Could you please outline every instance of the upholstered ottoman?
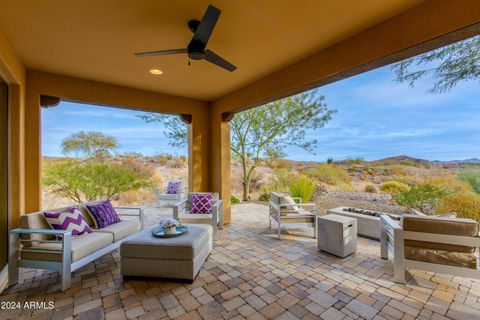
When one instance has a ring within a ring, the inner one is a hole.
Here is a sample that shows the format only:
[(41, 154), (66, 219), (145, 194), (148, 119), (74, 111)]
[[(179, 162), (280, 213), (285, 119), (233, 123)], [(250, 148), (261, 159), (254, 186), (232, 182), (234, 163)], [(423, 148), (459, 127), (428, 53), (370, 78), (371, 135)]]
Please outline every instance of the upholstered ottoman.
[(132, 276), (153, 277), (177, 279), (183, 279), (193, 281), (210, 253), (212, 249), (212, 227), (208, 225), (186, 225), (189, 229), (185, 234), (178, 237), (170, 238), (157, 238), (152, 236), (151, 231), (152, 228), (148, 228), (140, 232), (131, 239), (122, 243), (120, 248), (121, 262), (121, 274), (124, 276)]

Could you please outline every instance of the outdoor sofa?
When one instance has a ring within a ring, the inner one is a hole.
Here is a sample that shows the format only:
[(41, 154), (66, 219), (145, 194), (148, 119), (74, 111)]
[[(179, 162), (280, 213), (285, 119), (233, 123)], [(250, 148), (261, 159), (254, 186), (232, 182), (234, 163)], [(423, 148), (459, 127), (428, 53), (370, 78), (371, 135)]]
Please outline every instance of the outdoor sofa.
[[(9, 286), (18, 283), (19, 271), (20, 267), (36, 269), (42, 269), (59, 270), (61, 277), (62, 292), (66, 290), (71, 286), (71, 273), (102, 256), (118, 248), (120, 244), (133, 236), (143, 228), (144, 216), (144, 207), (120, 206), (114, 207), (120, 217), (133, 216), (138, 219), (125, 220), (112, 224), (102, 229), (94, 229), (94, 222), (87, 209), (86, 204), (96, 204), (100, 202), (92, 202), (79, 205), (77, 207), (93, 232), (72, 236), (72, 231), (56, 230), (52, 229), (43, 215), (43, 211), (26, 214), (20, 217), (20, 228), (12, 230), (10, 234), (9, 267)], [(70, 207), (44, 211), (63, 211)]]

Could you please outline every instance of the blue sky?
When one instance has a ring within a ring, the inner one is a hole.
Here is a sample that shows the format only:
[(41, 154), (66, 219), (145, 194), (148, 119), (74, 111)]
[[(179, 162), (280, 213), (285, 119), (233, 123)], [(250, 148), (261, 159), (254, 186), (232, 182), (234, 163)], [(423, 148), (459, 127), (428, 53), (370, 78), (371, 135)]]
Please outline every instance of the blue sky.
[[(319, 88), (318, 93), (325, 96), (327, 104), (338, 111), (324, 128), (308, 132), (307, 137), (318, 140), (315, 155), (296, 148), (286, 149), (287, 158), (294, 160), (324, 161), (330, 156), (336, 160), (361, 157), (367, 160), (372, 160), (404, 154), (415, 157), (432, 160), (450, 160), (480, 157), (480, 92), (478, 82), (463, 82), (447, 93), (433, 95), (425, 92), (431, 87), (433, 80), (428, 78), (423, 79), (412, 88), (406, 84), (393, 83), (393, 73), (388, 66)], [(69, 134), (79, 131), (100, 131), (117, 137), (120, 144), (119, 152), (134, 151), (149, 155), (165, 153), (176, 155), (186, 155), (187, 148), (174, 148), (169, 146), (163, 134), (165, 128), (159, 123), (146, 124), (135, 117), (136, 112), (122, 109), (83, 105), (63, 101), (58, 108), (42, 109), (43, 155), (56, 156), (61, 155), (60, 142)]]
[(117, 152), (121, 153), (126, 152), (140, 152), (146, 155), (170, 154), (178, 156), (181, 155), (187, 155), (188, 150), (187, 147), (179, 148), (169, 146), (164, 135), (164, 127), (159, 123), (146, 123), (135, 116), (140, 112), (117, 108), (102, 107), (94, 105), (88, 105), (69, 102), (62, 102), (57, 108), (42, 109), (42, 152), (44, 156), (62, 156), (60, 145), (63, 139), (69, 135), (81, 131), (99, 131), (113, 136), (117, 138), (119, 145)]

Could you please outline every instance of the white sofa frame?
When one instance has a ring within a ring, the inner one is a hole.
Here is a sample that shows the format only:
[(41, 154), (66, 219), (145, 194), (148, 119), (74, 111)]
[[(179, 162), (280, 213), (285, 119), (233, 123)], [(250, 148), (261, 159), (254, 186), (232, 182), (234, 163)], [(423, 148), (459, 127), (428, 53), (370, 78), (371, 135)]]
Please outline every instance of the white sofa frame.
[[(93, 261), (114, 250), (118, 249), (122, 242), (129, 240), (135, 233), (109, 245), (93, 253), (74, 262), (71, 261), (71, 253), (72, 235), (71, 231), (48, 229), (29, 229), (19, 228), (10, 231), (10, 242), (8, 270), (9, 278), (9, 286), (15, 285), (18, 281), (19, 277), (19, 268), (45, 269), (59, 271), (61, 278), (61, 286), (63, 292), (71, 287), (71, 273)], [(55, 261), (33, 260), (21, 259), (21, 252), (37, 252), (61, 255), (61, 261)], [(62, 243), (62, 249), (57, 251), (53, 250), (43, 251), (20, 246), (22, 242), (53, 243)], [(119, 216), (133, 216), (138, 217), (142, 230), (144, 226), (144, 207), (134, 206), (116, 206), (115, 209), (120, 210), (138, 210), (137, 214), (117, 212)], [(22, 234), (62, 235), (62, 240), (35, 240), (21, 239)]]
[[(270, 199), (269, 204), (269, 217), (270, 229), (272, 229), (272, 224), (277, 227), (278, 239), (281, 239), (281, 228), (287, 229), (312, 228), (314, 229), (314, 234), (313, 238), (317, 238), (316, 223), (316, 209), (317, 205), (314, 203), (302, 203), (302, 198), (298, 197), (292, 197), (293, 200), (296, 201), (296, 206), (306, 210), (312, 214), (313, 218), (313, 223), (300, 222), (294, 223), (281, 223), (281, 209), (286, 208), (292, 206), (292, 204), (278, 204)], [(297, 213), (287, 213), (287, 215), (294, 215)], [(309, 210), (304, 208), (312, 208)]]
[(404, 240), (408, 240), (425, 241), (437, 243), (459, 245), (480, 248), (480, 237), (474, 237), (447, 235), (420, 232), (404, 231), (398, 222), (386, 215), (380, 217), (380, 231), (381, 259), (389, 259), (389, 252), (393, 252), (394, 281), (400, 283), (405, 283), (405, 272), (407, 268), (452, 275), (472, 278), (476, 279), (480, 279), (480, 270), (433, 263), (424, 262), (420, 261), (405, 259), (404, 252)]
[[(211, 223), (213, 230), (213, 240), (218, 240), (218, 229), (223, 229), (224, 225), (224, 217), (223, 200), (219, 199), (212, 202), (212, 212), (210, 213), (211, 217)], [(171, 205), (173, 209), (173, 218), (181, 222), (181, 215), (186, 213), (187, 209), (190, 209), (191, 205), (187, 195), (187, 197), (180, 201)], [(202, 214), (192, 214), (195, 215), (202, 216)], [(191, 195), (196, 192), (192, 192)]]

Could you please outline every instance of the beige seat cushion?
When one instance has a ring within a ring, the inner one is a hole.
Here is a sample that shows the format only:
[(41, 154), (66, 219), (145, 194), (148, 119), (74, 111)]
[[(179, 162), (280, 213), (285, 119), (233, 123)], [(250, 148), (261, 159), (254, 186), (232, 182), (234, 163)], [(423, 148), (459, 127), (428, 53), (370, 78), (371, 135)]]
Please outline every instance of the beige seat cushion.
[(440, 250), (435, 250), (418, 247), (405, 246), (404, 250), (406, 259), (411, 260), (420, 261), (438, 264), (447, 265), (466, 268), (477, 269), (478, 261), (476, 256), (472, 253), (455, 252)]
[(204, 248), (208, 246), (212, 238), (212, 227), (208, 225), (187, 225), (188, 231), (182, 236), (171, 238), (156, 238), (152, 236), (151, 231), (152, 228), (146, 229), (140, 232), (133, 238), (121, 243), (120, 252), (121, 257), (138, 258), (148, 260), (148, 259), (163, 260), (193, 260)]
[(137, 220), (123, 220), (113, 224), (101, 229), (93, 229), (93, 232), (100, 232), (109, 233), (113, 235), (113, 241), (116, 242), (140, 230), (141, 226), (140, 222)]
[[(478, 237), (479, 227), (477, 222), (471, 219), (449, 218), (439, 217), (408, 215), (403, 215), (401, 221), (403, 230), (408, 231), (429, 233), (470, 237)], [(405, 240), (405, 246), (415, 247), (436, 250), (452, 251), (468, 253), (474, 253), (476, 249), (475, 247), (463, 246), (421, 241)]]
[[(92, 232), (94, 233), (83, 234), (79, 236), (72, 237), (72, 249), (71, 253), (72, 262), (87, 256), (113, 243), (113, 235), (109, 233)], [(55, 261), (61, 261), (61, 254), (38, 252), (22, 252), (21, 255), (22, 259), (32, 260)], [(62, 243), (34, 243), (33, 247), (27, 248), (30, 250), (39, 250), (46, 251), (57, 250), (61, 251), (62, 247)]]
[(312, 214), (309, 213), (305, 214), (292, 214), (284, 216), (281, 216), (280, 221), (283, 223), (313, 223), (315, 220), (315, 216)]
[(211, 225), (212, 223), (213, 215), (211, 214), (194, 214), (187, 212), (180, 214), (179, 217), (179, 221), (183, 224), (206, 224)]

